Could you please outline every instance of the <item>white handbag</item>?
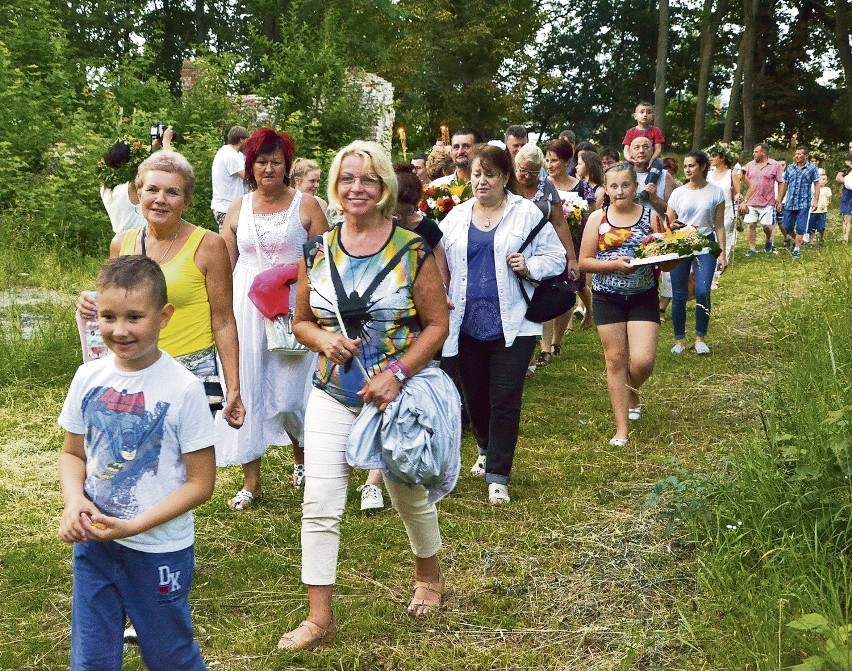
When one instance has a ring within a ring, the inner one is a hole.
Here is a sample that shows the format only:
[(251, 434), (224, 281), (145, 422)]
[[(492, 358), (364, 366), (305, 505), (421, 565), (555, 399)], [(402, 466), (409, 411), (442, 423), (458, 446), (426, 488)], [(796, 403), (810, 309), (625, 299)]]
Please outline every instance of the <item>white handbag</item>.
[(280, 315), (273, 319), (264, 318), (267, 343), (267, 350), (293, 355), (301, 355), (306, 354), (309, 350), (297, 340), (292, 331), (293, 310), (286, 315)]
[[(264, 317), (264, 322), (267, 344), (267, 350), (290, 355), (303, 355), (311, 351), (299, 342), (292, 332), (293, 308), (291, 307), (289, 313), (285, 315), (280, 315), (272, 319)], [(259, 268), (265, 270), (258, 237), (256, 221), (252, 212), (252, 230)]]

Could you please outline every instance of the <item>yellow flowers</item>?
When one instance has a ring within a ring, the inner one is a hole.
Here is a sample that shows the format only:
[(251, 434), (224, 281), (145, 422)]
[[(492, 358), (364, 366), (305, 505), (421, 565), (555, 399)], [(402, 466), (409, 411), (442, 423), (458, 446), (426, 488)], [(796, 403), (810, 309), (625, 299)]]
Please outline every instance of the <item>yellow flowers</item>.
[(463, 184), (451, 183), (447, 188), (451, 195), (457, 197), (461, 199), (468, 184), (461, 183)]

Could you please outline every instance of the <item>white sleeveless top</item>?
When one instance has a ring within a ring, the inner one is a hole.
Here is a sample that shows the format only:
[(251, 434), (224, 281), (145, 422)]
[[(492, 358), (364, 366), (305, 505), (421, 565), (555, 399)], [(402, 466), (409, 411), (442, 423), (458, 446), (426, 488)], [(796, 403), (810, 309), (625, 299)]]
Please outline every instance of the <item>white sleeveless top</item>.
[(734, 214), (733, 210), (732, 189), (732, 179), (733, 171), (727, 168), (725, 173), (721, 175), (717, 170), (710, 170), (707, 177), (709, 181), (719, 187), (725, 193), (725, 214), (726, 218), (732, 218)]
[(258, 268), (258, 255), (255, 245), (256, 239), (260, 246), (263, 270), (275, 265), (297, 264), (303, 256), (303, 247), (307, 239), (307, 232), (300, 219), (300, 206), (303, 194), (297, 190), (289, 207), (283, 211), (267, 214), (254, 214), (253, 209), (253, 192), (243, 196), (237, 228), (237, 241), (239, 253), (238, 264), (246, 264), (253, 268)]

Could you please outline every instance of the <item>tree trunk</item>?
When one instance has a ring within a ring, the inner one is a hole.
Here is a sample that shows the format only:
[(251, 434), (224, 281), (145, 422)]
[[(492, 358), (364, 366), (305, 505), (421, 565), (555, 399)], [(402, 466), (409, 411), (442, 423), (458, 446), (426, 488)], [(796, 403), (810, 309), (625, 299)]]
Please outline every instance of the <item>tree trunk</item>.
[(850, 33), (852, 29), (852, 10), (846, 0), (837, 0), (835, 10), (835, 39), (839, 57), (844, 73), (847, 110), (847, 118), (852, 119), (852, 47), (850, 47)]
[(745, 33), (741, 37), (737, 61), (734, 73), (726, 116), (726, 120), (722, 138), (723, 142), (728, 143), (732, 141), (734, 126), (740, 109), (740, 105), (742, 85), (742, 76), (744, 60), (744, 42), (746, 38)]
[(656, 62), (655, 92), (654, 103), (655, 124), (665, 133), (666, 90), (666, 71), (669, 37), (669, 0), (659, 0), (659, 23)]
[(699, 75), (693, 135), (692, 150), (700, 150), (703, 146), (709, 88), (709, 83), (712, 65), (714, 40), (715, 34), (727, 9), (727, 0), (720, 0), (716, 10), (712, 11), (713, 0), (705, 0), (702, 14), (701, 31), (699, 46)]
[(207, 35), (205, 9), (205, 5), (204, 0), (195, 0), (195, 8), (194, 12), (195, 24), (195, 42), (199, 45), (206, 45), (207, 41)]
[(756, 19), (758, 0), (744, 0), (743, 4), (744, 14), (744, 32), (741, 46), (743, 61), (743, 79), (742, 96), (743, 118), (743, 150), (745, 155), (755, 145), (754, 124), (755, 78)]

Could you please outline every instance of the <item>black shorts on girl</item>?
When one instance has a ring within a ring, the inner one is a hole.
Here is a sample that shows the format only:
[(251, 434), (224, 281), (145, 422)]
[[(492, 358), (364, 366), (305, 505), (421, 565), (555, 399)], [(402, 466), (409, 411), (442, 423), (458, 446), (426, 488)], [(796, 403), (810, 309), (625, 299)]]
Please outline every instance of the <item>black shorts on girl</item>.
[(660, 324), (659, 301), (657, 287), (635, 294), (627, 294), (604, 292), (593, 292), (593, 315), (596, 326), (633, 321), (647, 321)]

